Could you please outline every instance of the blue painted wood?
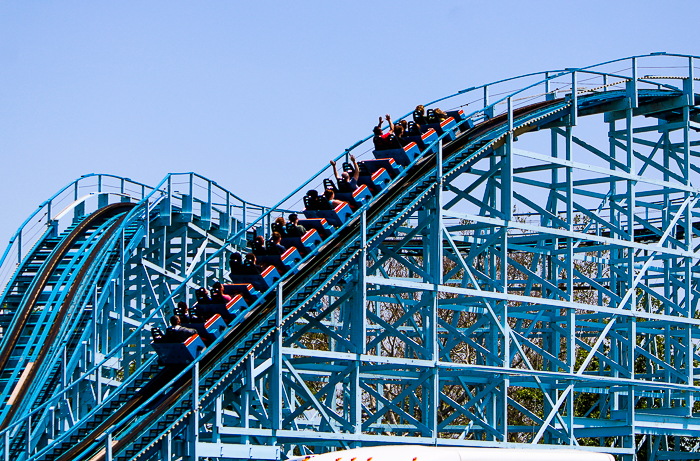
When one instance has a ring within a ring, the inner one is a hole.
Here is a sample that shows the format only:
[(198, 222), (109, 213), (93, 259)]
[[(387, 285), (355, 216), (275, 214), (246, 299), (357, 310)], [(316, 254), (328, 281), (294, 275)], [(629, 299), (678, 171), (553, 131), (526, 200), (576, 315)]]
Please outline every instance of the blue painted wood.
[[(521, 446), (513, 440), (554, 448), (593, 438), (609, 452), (630, 457), (637, 449), (637, 435), (650, 436), (649, 452), (668, 459), (685, 457), (656, 442), (665, 436), (700, 436), (700, 423), (691, 411), (697, 398), (693, 343), (700, 330), (694, 293), (697, 257), (694, 252), (699, 195), (692, 184), (697, 172), (686, 153), (700, 144), (690, 128), (697, 111), (691, 84), (622, 73), (607, 73), (596, 67), (528, 76), (469, 89), (452, 96), (461, 108), (460, 95), (500, 94), (472, 113), (451, 112), (455, 126), (444, 127), (432, 150), (403, 158), (362, 162), (373, 174), (383, 167), (391, 181), (373, 192), (368, 204), (326, 223), (307, 220), (325, 239), (289, 263), (291, 270), (259, 287), (226, 284), (225, 291), (241, 294), (227, 330), (208, 347), (215, 358), (209, 365), (201, 358), (198, 379), (201, 426), (190, 425), (191, 389), (181, 389), (167, 409), (150, 417), (151, 400), (127, 411), (113, 426), (122, 444), (113, 453), (118, 459), (160, 457), (172, 441), (196, 431), (201, 438), (225, 433), (226, 443), (273, 443), (302, 450), (407, 442), (432, 445)], [(263, 229), (305, 190), (322, 180), (323, 170), (270, 210), (259, 208), (239, 221), (244, 225), (221, 241), (215, 218), (222, 212), (208, 194), (214, 183), (204, 183), (195, 202), (208, 205), (187, 222), (187, 198), (171, 191), (166, 181), (152, 192), (167, 197), (167, 217), (152, 197), (134, 241), (114, 242), (116, 257), (102, 256), (93, 272), (100, 292), (86, 291), (61, 339), (71, 338), (63, 384), (49, 393), (79, 418), (74, 427), (49, 416), (48, 402), (33, 414), (30, 443), (47, 453), (64, 453), (88, 439), (81, 456), (92, 457), (102, 442), (93, 441), (90, 429), (130, 401), (135, 389), (154, 378), (153, 353), (142, 337), (166, 318), (176, 301), (191, 301), (193, 289), (225, 279), (229, 253), (246, 252), (245, 241), (253, 226)], [(11, 430), (13, 453), (21, 453), (29, 407)], [(524, 144), (533, 132), (546, 130), (551, 144), (535, 149)], [(579, 129), (591, 114), (605, 144)], [(612, 64), (616, 68), (643, 68), (649, 56)], [(571, 84), (596, 82), (603, 86), (571, 94)], [(44, 447), (39, 434), (55, 430), (57, 439)], [(165, 390), (193, 371), (190, 367), (161, 387)], [(98, 396), (105, 401), (90, 408), (75, 404)], [(61, 346), (55, 346), (53, 364), (61, 364)], [(626, 106), (631, 87), (638, 102)], [(255, 207), (245, 203), (231, 214)]]

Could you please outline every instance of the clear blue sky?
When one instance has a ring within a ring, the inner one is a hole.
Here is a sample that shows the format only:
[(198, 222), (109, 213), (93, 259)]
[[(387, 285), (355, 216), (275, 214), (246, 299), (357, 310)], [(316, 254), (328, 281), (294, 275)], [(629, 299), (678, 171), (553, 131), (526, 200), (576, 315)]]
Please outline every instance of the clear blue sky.
[(0, 2), (0, 156), (2, 160), (0, 242), (2, 249), (22, 221), (47, 197), (80, 175), (96, 172), (117, 174), (154, 185), (168, 172), (194, 171), (212, 179), (247, 200), (272, 205), (357, 140), (368, 135), (379, 114), (403, 114), (416, 105), (469, 87), (534, 71), (583, 66), (630, 55), (661, 51), (700, 55), (697, 21), (700, 5), (698, 1), (518, 1), (356, 2), (323, 1), (268, 2), (217, 1), (199, 2), (47, 2)]

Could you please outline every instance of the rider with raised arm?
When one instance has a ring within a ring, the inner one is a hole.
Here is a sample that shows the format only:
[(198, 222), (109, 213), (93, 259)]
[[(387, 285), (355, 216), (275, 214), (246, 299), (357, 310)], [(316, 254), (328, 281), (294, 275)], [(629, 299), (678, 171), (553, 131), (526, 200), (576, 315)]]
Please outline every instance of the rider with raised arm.
[(383, 122), (383, 119), (380, 115), (378, 125), (374, 127), (373, 131), (374, 135), (373, 141), (376, 150), (389, 149), (393, 147), (389, 141), (389, 137), (393, 134), (394, 126), (391, 120), (391, 118), (387, 113), (386, 118), (389, 125), (389, 130), (385, 133), (382, 132), (381, 126)]
[(339, 176), (336, 167), (336, 162), (333, 160), (329, 161), (333, 168), (334, 176), (336, 177), (338, 185), (338, 191), (345, 193), (351, 193), (355, 191), (358, 187), (357, 181), (359, 178), (359, 167), (354, 156), (351, 153), (350, 158), (353, 165), (353, 174), (352, 178), (347, 171), (343, 171)]

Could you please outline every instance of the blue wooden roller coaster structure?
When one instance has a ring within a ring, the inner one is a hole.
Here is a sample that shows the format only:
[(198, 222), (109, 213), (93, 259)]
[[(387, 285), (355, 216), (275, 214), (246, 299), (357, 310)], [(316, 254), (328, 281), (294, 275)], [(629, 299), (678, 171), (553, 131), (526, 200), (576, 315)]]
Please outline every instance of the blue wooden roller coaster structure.
[[(330, 170), (324, 167), (273, 207), (248, 203), (215, 182), (193, 173), (169, 174), (155, 188), (113, 175), (93, 174), (80, 177), (43, 203), (14, 234), (0, 264), (0, 459), (18, 461), (51, 460), (298, 459), (331, 451), (390, 445), (568, 450), (608, 453), (622, 459), (694, 459), (700, 435), (695, 369), (699, 363), (700, 189), (692, 185), (699, 180), (700, 100), (694, 89), (700, 57), (655, 53), (590, 66), (531, 74), (467, 89), (424, 105), (448, 109), (450, 118), (429, 126), (406, 147), (375, 152), (370, 135), (336, 156), (342, 164), (353, 154), (359, 161), (362, 189), (336, 210), (304, 210), (304, 192), (329, 185)], [(194, 305), (196, 290), (219, 282), (238, 296), (230, 304), (212, 308), (207, 342), (157, 355), (150, 332), (165, 328), (179, 301)], [(253, 235), (269, 236), (276, 217), (305, 212), (311, 235), (302, 238), (266, 273), (243, 284), (228, 268), (233, 252), (248, 253)]]

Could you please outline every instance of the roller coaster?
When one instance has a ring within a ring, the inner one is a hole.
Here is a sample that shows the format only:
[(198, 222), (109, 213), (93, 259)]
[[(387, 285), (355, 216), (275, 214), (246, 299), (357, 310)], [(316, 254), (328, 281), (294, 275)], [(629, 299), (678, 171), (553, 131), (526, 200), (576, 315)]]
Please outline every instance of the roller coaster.
[[(271, 208), (248, 202), (211, 180), (193, 173), (169, 174), (155, 187), (112, 175), (93, 174), (80, 177), (43, 203), (17, 230), (0, 260), (0, 398), (0, 451), (5, 461), (64, 460), (283, 459), (378, 445), (574, 449), (613, 454), (619, 459), (694, 459), (700, 435), (695, 370), (700, 362), (698, 299), (700, 190), (691, 183), (699, 174), (700, 97), (694, 92), (699, 57), (654, 52), (586, 67), (529, 74), (459, 91), (424, 106), (445, 108), (450, 117), (430, 126), (410, 144), (383, 151), (373, 149), (370, 135), (335, 157), (342, 163), (356, 156), (365, 179), (364, 193), (350, 198), (354, 205), (321, 212), (304, 206), (305, 191), (329, 185), (330, 167), (323, 168)], [(209, 345), (191, 351), (190, 359), (167, 364), (151, 345), (153, 329), (165, 329), (178, 301), (195, 304), (195, 290), (220, 282), (229, 287), (237, 281), (227, 265), (232, 252), (249, 253), (254, 234), (269, 237), (275, 218), (297, 212), (320, 224), (319, 237), (241, 301)]]

